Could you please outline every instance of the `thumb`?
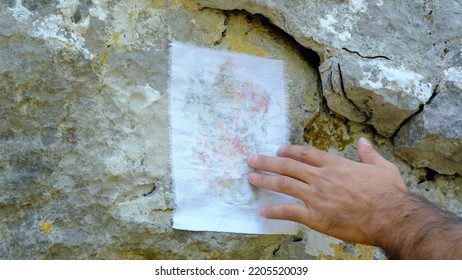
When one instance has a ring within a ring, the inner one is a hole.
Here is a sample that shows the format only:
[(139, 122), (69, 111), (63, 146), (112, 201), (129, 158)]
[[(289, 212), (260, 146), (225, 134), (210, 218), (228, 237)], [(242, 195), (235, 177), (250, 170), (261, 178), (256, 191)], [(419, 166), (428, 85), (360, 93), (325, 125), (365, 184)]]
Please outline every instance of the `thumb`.
[(358, 141), (357, 147), (357, 151), (359, 159), (363, 163), (380, 166), (386, 164), (387, 161), (376, 151), (375, 150), (367, 139), (363, 137), (361, 137)]

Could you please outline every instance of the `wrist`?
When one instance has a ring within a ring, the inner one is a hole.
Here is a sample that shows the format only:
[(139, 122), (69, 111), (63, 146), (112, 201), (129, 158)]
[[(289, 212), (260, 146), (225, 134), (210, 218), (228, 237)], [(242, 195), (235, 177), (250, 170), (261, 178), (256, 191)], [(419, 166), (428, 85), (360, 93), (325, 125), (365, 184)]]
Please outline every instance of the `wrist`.
[(397, 192), (382, 195), (380, 201), (383, 205), (376, 205), (371, 216), (371, 221), (369, 221), (369, 230), (373, 244), (372, 245), (380, 247), (386, 250), (394, 240), (398, 239), (396, 230), (402, 228), (407, 224), (407, 220), (412, 218), (415, 208), (413, 195), (406, 190), (398, 190)]

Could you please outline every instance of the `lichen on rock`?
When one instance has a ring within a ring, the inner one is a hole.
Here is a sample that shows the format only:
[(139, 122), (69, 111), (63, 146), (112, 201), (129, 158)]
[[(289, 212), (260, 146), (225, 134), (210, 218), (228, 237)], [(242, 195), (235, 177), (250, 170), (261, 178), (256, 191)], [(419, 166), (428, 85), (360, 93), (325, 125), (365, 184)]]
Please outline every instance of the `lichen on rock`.
[[(459, 193), (462, 148), (460, 99), (462, 72), (459, 32), (461, 27), (459, 1), (411, 1), (405, 2), (325, 1), (317, 3), (311, 1), (253, 0), (220, 1), (200, 0), (139, 0), (133, 1), (91, 0), (50, 1), (9, 0), (0, 2), (0, 189), (0, 259), (261, 259), (384, 258), (378, 249), (348, 244), (305, 228), (296, 236), (256, 236), (224, 233), (175, 231), (171, 227), (171, 216), (174, 203), (170, 178), (167, 99), (167, 82), (169, 78), (169, 42), (176, 40), (202, 46), (285, 60), (291, 144), (309, 144), (357, 161), (354, 142), (362, 136), (368, 137), (385, 157), (398, 165), (410, 189), (459, 214), (461, 197)], [(426, 179), (431, 170), (439, 171), (435, 178)]]

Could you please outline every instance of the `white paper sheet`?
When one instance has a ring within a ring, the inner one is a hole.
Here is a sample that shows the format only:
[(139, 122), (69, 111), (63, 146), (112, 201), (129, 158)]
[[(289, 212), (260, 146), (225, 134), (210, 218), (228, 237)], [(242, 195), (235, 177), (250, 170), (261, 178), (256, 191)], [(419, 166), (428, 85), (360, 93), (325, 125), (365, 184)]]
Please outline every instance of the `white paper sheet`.
[(217, 231), (259, 234), (295, 234), (298, 229), (296, 222), (269, 220), (261, 217), (257, 211), (263, 206), (270, 204), (294, 203), (294, 199), (284, 195), (259, 189), (248, 184), (247, 175), (251, 170), (246, 163), (247, 156), (252, 153), (274, 154), (279, 147), (287, 142), (287, 126), (285, 87), (282, 61), (203, 48), (177, 42), (171, 44), (171, 76), (169, 92), (170, 96), (171, 161), (176, 203), (176, 207), (173, 218), (173, 227), (177, 229), (200, 231)]

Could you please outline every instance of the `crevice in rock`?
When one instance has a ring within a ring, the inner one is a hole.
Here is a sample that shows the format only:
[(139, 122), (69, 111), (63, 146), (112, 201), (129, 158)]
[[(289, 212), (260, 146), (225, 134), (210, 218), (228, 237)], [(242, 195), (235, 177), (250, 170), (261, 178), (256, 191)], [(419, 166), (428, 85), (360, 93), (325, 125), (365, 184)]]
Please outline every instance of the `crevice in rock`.
[[(291, 35), (272, 22), (269, 18), (261, 14), (253, 14), (248, 12), (244, 10), (240, 10), (240, 12), (243, 12), (249, 15), (249, 16), (258, 18), (261, 22), (263, 26), (267, 27), (273, 31), (276, 36), (275, 39), (277, 39), (276, 37), (282, 38), (288, 43), (297, 51), (301, 54), (304, 59), (309, 62), (309, 64), (315, 69), (319, 69), (320, 63), (320, 58), (318, 54), (314, 51), (302, 45)], [(321, 83), (320, 76), (318, 71), (319, 79), (320, 85)]]
[(395, 138), (403, 126), (411, 119), (415, 116), (422, 112), (424, 110), (425, 106), (431, 104), (433, 100), (440, 92), (439, 86), (440, 82), (439, 80), (436, 86), (435, 85), (435, 90), (433, 91), (432, 96), (428, 99), (426, 103), (420, 105), (418, 110), (413, 114), (404, 120), (395, 131), (391, 137), (391, 139), (395, 139)]
[(438, 172), (429, 168), (428, 167), (426, 173), (425, 177), (425, 180), (428, 181), (433, 181), (435, 180), (437, 175), (438, 175)]
[(273, 254), (272, 252), (273, 256), (276, 256), (277, 252), (280, 250), (281, 246), (280, 244), (273, 252)]
[(228, 25), (230, 17), (230, 11), (223, 11), (224, 17), (225, 15), (225, 19), (223, 23), (223, 24), (225, 27), (225, 28), (222, 32), (221, 37), (217, 40), (215, 41), (213, 45), (216, 46), (220, 45), (222, 41), (226, 36), (227, 35)]
[(4, 35), (0, 34), (0, 38), (6, 39), (10, 39), (17, 35), (18, 34), (13, 34), (6, 36), (8, 35)]
[(366, 119), (365, 122), (366, 124), (369, 123), (370, 117), (367, 113), (362, 111), (356, 104), (353, 100), (349, 98), (345, 90), (344, 81), (340, 64), (341, 63), (337, 63), (338, 70), (340, 83), (343, 96), (352, 104), (357, 111), (364, 115)]
[[(438, 172), (434, 170), (429, 168), (425, 168), (426, 173), (425, 173), (424, 177), (421, 177), (419, 181), (418, 180), (417, 185), (419, 185), (426, 182), (431, 182), (435, 181), (435, 180), (439, 174)], [(429, 191), (429, 187), (425, 188), (425, 191)]]
[(149, 192), (143, 193), (143, 196), (146, 196), (144, 197), (148, 196), (153, 193), (156, 189), (156, 184), (154, 183), (153, 182), (151, 190), (147, 191)]
[(358, 51), (354, 51), (344, 47), (342, 49), (350, 53), (356, 54), (362, 58), (369, 59), (379, 59), (392, 60), (386, 56), (380, 55), (372, 56), (368, 56), (360, 54)]
[(303, 238), (299, 237), (300, 236), (295, 236), (294, 238), (293, 236), (292, 242), (296, 242), (295, 243), (303, 241)]
[(421, 106), (421, 110), (423, 111), (423, 110), (426, 104), (427, 105), (428, 105), (432, 103), (434, 98), (438, 95), (439, 95), (440, 91), (439, 85), (441, 81), (438, 81), (437, 86), (436, 84), (435, 89), (432, 94), (432, 95), (426, 103)]
[[(208, 7), (201, 7), (200, 11), (201, 10), (208, 9), (219, 11), (223, 13), (226, 17), (223, 25), (227, 26), (231, 15), (244, 15), (249, 21), (260, 22), (261, 25), (271, 29), (274, 34), (274, 38), (278, 40), (282, 39), (300, 53), (305, 60), (308, 61), (313, 68), (318, 69), (320, 64), (320, 57), (316, 52), (311, 49), (307, 48), (299, 43), (293, 36), (286, 32), (276, 25), (267, 17), (261, 14), (257, 13), (251, 13), (244, 9), (226, 10), (216, 9)], [(219, 45), (226, 36), (227, 32), (227, 27), (222, 33), (221, 38), (216, 41), (213, 45)]]

